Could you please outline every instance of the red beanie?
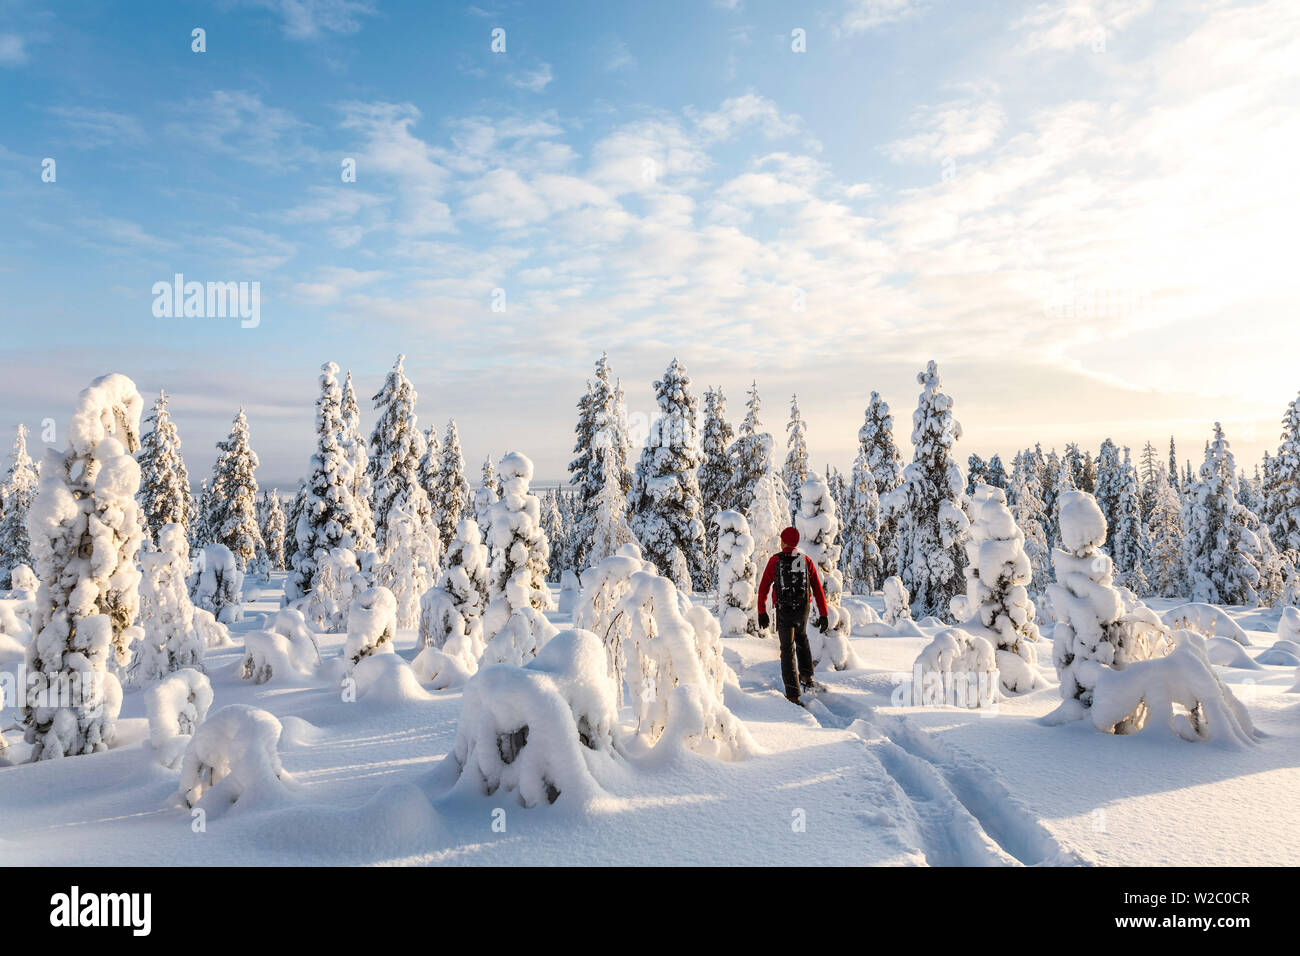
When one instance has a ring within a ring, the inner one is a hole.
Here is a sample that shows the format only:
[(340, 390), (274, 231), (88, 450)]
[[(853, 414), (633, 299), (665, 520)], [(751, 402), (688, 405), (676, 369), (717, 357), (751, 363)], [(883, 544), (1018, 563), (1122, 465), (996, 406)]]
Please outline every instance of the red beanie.
[(798, 546), (800, 538), (798, 530), (793, 527), (787, 527), (781, 532), (780, 537), (783, 547), (787, 549), (792, 549)]

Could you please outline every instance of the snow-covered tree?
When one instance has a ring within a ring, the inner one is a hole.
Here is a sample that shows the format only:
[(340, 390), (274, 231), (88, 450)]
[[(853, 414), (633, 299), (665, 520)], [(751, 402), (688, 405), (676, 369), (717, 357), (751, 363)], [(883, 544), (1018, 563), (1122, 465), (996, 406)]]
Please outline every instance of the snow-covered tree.
[(321, 393), (316, 403), (317, 448), (311, 459), (303, 500), (293, 531), (296, 540), (291, 573), (286, 580), (285, 595), (290, 602), (300, 599), (313, 589), (319, 566), (324, 555), (341, 548), (351, 552), (355, 546), (356, 503), (351, 490), (354, 484), (350, 459), (341, 439), (343, 428), (341, 409), (341, 392), (336, 377), (339, 367), (331, 361), (322, 365)]
[(662, 379), (653, 383), (661, 415), (653, 422), (634, 475), (633, 485), (629, 494), (630, 512), (629, 526), (642, 547), (647, 560), (652, 562), (682, 590), (708, 587), (700, 493), (697, 472), (701, 457), (696, 427), (696, 402), (686, 368), (674, 358)]
[(844, 536), (844, 565), (848, 586), (852, 593), (865, 594), (878, 590), (888, 575), (879, 541), (881, 526), (881, 510), (874, 477), (870, 469), (866, 451), (860, 447), (849, 484)]
[(1067, 491), (1059, 503), (1061, 544), (1053, 554), (1056, 582), (1047, 588), (1056, 623), (1053, 635), (1053, 658), (1059, 677), (1063, 702), (1051, 719), (1058, 722), (1082, 718), (1091, 706), (1100, 674), (1107, 669), (1121, 670), (1132, 663), (1149, 659), (1164, 631), (1158, 617), (1144, 605), (1114, 585), (1112, 559), (1100, 549), (1107, 536), (1106, 520), (1095, 498), (1086, 492)]
[(1152, 594), (1162, 597), (1174, 597), (1186, 594), (1186, 567), (1183, 541), (1185, 534), (1182, 513), (1183, 505), (1177, 490), (1170, 484), (1168, 473), (1162, 466), (1157, 472), (1154, 480), (1155, 488), (1152, 506), (1145, 530), (1145, 574)]
[(535, 653), (556, 630), (540, 613), (554, 606), (545, 580), (548, 572), (549, 544), (540, 528), (540, 502), (529, 490), (534, 471), (531, 460), (516, 451), (501, 459), (499, 470), (503, 496), (491, 508), (488, 541), (491, 551), (490, 602), (484, 617), (484, 633), (488, 643), (485, 660), (521, 663)]
[[(592, 520), (596, 500), (606, 483), (604, 471), (607, 457), (616, 473), (617, 484), (624, 495), (630, 490), (632, 478), (629, 471), (627, 425), (622, 390), (612, 381), (607, 355), (602, 353), (595, 366), (594, 381), (588, 383), (586, 394), (578, 402), (579, 418), (575, 428), (575, 457), (569, 466), (570, 485), (576, 493), (575, 514), (579, 527)], [(574, 567), (580, 569), (594, 563), (587, 553), (588, 543), (579, 533), (575, 538), (569, 560)], [(612, 456), (598, 457), (594, 448), (595, 436), (602, 431), (607, 433)]]
[(1041, 595), (1052, 579), (1051, 550), (1042, 521), (1044, 507), (1041, 497), (1041, 483), (1038, 470), (1029, 451), (1017, 455), (1013, 465), (1009, 499), (1014, 520), (1024, 536), (1024, 549), (1030, 564), (1031, 579), (1028, 585), (1030, 595)]
[(988, 474), (988, 464), (978, 453), (973, 453), (968, 457), (967, 484), (964, 493), (969, 497), (973, 496), (977, 486), (981, 484), (987, 484)]
[(370, 473), (377, 550), (384, 551), (390, 511), (400, 501), (411, 510), (422, 528), (431, 524), (433, 516), (428, 496), (419, 481), (419, 463), (426, 450), (426, 439), (419, 429), (416, 411), (417, 393), (403, 371), (404, 355), (399, 355), (382, 388), (374, 397), (377, 419), (370, 441)]
[(475, 494), (474, 503), (474, 509), (476, 521), (484, 537), (485, 543), (489, 541), (490, 524), (492, 508), (499, 500), (498, 485), (493, 463), (490, 454), (484, 461), (482, 468), (480, 484)]
[[(1120, 459), (1118, 447), (1109, 437), (1102, 442), (1097, 464), (1097, 481), (1095, 497), (1098, 505), (1101, 509), (1111, 536), (1115, 534), (1119, 527), (1119, 501), (1124, 481), (1123, 469)], [(1108, 539), (1106, 546), (1109, 553), (1114, 557), (1113, 542)]]
[(815, 665), (827, 660), (835, 670), (845, 670), (855, 665), (856, 660), (848, 640), (852, 625), (850, 612), (842, 606), (843, 583), (839, 565), (840, 554), (839, 533), (840, 527), (835, 505), (825, 478), (817, 473), (809, 473), (800, 491), (800, 512), (795, 519), (795, 525), (800, 534), (800, 549), (812, 560), (820, 576), (827, 608), (828, 628), (824, 635), (814, 629), (807, 634)]
[(356, 551), (374, 551), (376, 544), (376, 535), (374, 518), (371, 507), (372, 490), (369, 472), (369, 458), (366, 441), (361, 430), (360, 415), (350, 371), (346, 375), (342, 391), (341, 413), (343, 428), (340, 442), (349, 460), (352, 471), (351, 491), (355, 507), (352, 528)]
[(730, 509), (732, 486), (735, 468), (730, 452), (734, 437), (732, 428), (726, 418), (726, 399), (721, 389), (710, 388), (705, 392), (704, 417), (701, 442), (703, 458), (699, 467), (699, 482), (702, 504), (702, 514), (708, 520), (707, 543), (710, 569), (716, 568), (719, 527), (713, 519), (719, 513)]
[(773, 438), (770, 434), (762, 431), (758, 415), (762, 405), (755, 382), (747, 392), (746, 413), (740, 425), (736, 438), (729, 447), (728, 454), (732, 464), (732, 475), (728, 501), (733, 510), (747, 511), (754, 497), (755, 486), (772, 465)]
[(897, 488), (902, 480), (904, 464), (893, 435), (894, 422), (890, 408), (877, 392), (872, 391), (864, 422), (859, 432), (860, 451), (866, 453), (866, 461), (875, 481), (877, 494), (882, 506), (879, 541), (885, 577), (895, 574), (898, 568), (898, 519), (883, 509), (887, 496)]
[(237, 623), (243, 619), (242, 602), (242, 590), (244, 575), (235, 556), (228, 547), (218, 542), (208, 545), (203, 549), (200, 568), (191, 585), (191, 596), (196, 606), (211, 613), (218, 622), (225, 624)]
[(1184, 551), (1187, 561), (1189, 587), (1193, 601), (1215, 604), (1254, 604), (1258, 601), (1260, 543), (1250, 524), (1258, 520), (1236, 501), (1238, 482), (1234, 457), (1221, 425), (1215, 422), (1213, 442), (1207, 444), (1206, 456), (1198, 478), (1189, 488), (1185, 499), (1183, 520), (1185, 526)]
[(952, 614), (965, 631), (987, 638), (994, 646), (1003, 689), (1010, 693), (1028, 691), (1039, 683), (1036, 646), (1040, 638), (1036, 620), (1036, 609), (1027, 589), (1032, 579), (1031, 564), (1026, 550), (1024, 533), (1017, 525), (1002, 490), (985, 484), (976, 485), (971, 508), (971, 529), (966, 543), (967, 565), (964, 572), (966, 591), (952, 600)]
[(4, 483), (0, 488), (0, 511), (4, 515), (0, 520), (0, 587), (9, 588), (12, 569), (19, 565), (30, 566), (33, 561), (27, 527), (29, 511), (37, 489), (38, 475), (26, 447), (27, 428), (20, 424), (17, 428), (10, 464)]
[(140, 575), (136, 563), (142, 535), (136, 496), (140, 486), (140, 469), (132, 454), (138, 449), (143, 401), (132, 380), (116, 372), (97, 379), (81, 392), (67, 431), (66, 451), (47, 450), (41, 469), (39, 489), (30, 509), (28, 529), (40, 585), (32, 619), (33, 639), (26, 652), (27, 702), (23, 709), (25, 740), (32, 745), (31, 761), (106, 750), (113, 741), (121, 700), (120, 682), (108, 669), (111, 655), (121, 662), (139, 631), (133, 627), (138, 608)]
[(763, 434), (767, 465), (754, 485), (750, 503), (745, 513), (755, 542), (755, 553), (759, 562), (764, 562), (773, 554), (781, 550), (780, 533), (788, 524), (788, 510), (789, 496), (784, 484), (772, 461), (771, 450), (771, 435)]
[(787, 436), (787, 454), (783, 468), (782, 477), (790, 493), (790, 512), (792, 520), (800, 513), (799, 497), (808, 472), (808, 452), (806, 438), (806, 425), (802, 419), (797, 400), (797, 395), (793, 395), (791, 402), (790, 419), (786, 426)]
[(1005, 491), (1009, 486), (1010, 481), (1001, 458), (996, 452), (988, 461), (987, 471), (988, 475), (987, 482), (991, 487), (999, 488)]
[(213, 496), (207, 479), (202, 479), (200, 483), (200, 493), (190, 513), (190, 530), (192, 547), (201, 548), (213, 542), (213, 530), (210, 523), (210, 517), (213, 512), (214, 504)]
[(134, 645), (128, 676), (133, 683), (157, 681), (182, 668), (193, 667), (202, 670), (206, 643), (203, 636), (195, 626), (195, 609), (189, 597), (187, 582), (190, 571), (189, 547), (185, 529), (179, 524), (168, 524), (159, 529), (156, 539), (156, 550), (140, 555), (142, 570), (139, 623), (144, 635)]
[(247, 571), (264, 549), (257, 518), (258, 489), (255, 473), (260, 461), (250, 445), (247, 419), (242, 407), (234, 419), (229, 438), (216, 444), (219, 452), (215, 463), (210, 488), (212, 509), (208, 519), (214, 542), (226, 546), (238, 561), (241, 572)]
[(417, 647), (443, 650), (451, 637), (459, 635), (464, 638), (465, 646), (452, 649), (476, 660), (483, 650), (483, 616), (487, 608), (490, 592), (489, 554), (476, 523), (471, 517), (461, 520), (447, 550), (444, 569), (437, 586), (421, 598), (421, 612)]
[(151, 538), (155, 539), (164, 525), (175, 523), (189, 530), (194, 505), (188, 472), (183, 459), (178, 431), (168, 409), (168, 400), (165, 391), (160, 391), (145, 422), (148, 428), (142, 438), (141, 448), (137, 458), (141, 468), (142, 484), (139, 501)]
[[(616, 467), (604, 467), (601, 471), (603, 482), (601, 490), (593, 500), (583, 521), (579, 526), (577, 536), (583, 539), (586, 545), (586, 559), (594, 565), (599, 563), (634, 540), (627, 519), (627, 500), (622, 491), (619, 473)], [(610, 466), (618, 452), (613, 444), (614, 435), (602, 428), (593, 436), (593, 455), (595, 460)]]
[[(436, 479), (436, 489), (430, 492), (431, 502), (441, 542), (450, 542), (455, 536), (459, 523), (466, 514), (470, 499), (470, 486), (465, 474), (465, 462), (454, 417), (448, 421), (441, 446)], [(426, 483), (426, 491), (430, 490)]]
[(1155, 499), (1158, 477), (1166, 472), (1159, 453), (1151, 442), (1147, 441), (1143, 448), (1138, 469), (1138, 477), (1140, 492), (1140, 515), (1144, 525), (1149, 518)]
[(439, 570), (440, 544), (436, 526), (428, 522), (422, 523), (414, 508), (403, 498), (398, 498), (389, 508), (384, 550), (379, 556), (374, 572), (374, 583), (392, 593), (395, 603), (398, 628), (413, 628), (417, 626), (420, 612), (420, 597), (434, 584)]
[(744, 516), (737, 511), (726, 510), (718, 513), (714, 518), (718, 533), (717, 611), (723, 638), (739, 638), (757, 635), (757, 573), (753, 557), (754, 543)]
[(970, 523), (965, 513), (964, 479), (952, 453), (962, 431), (952, 412), (953, 399), (941, 390), (942, 382), (934, 360), (917, 377), (923, 388), (913, 420), (912, 440), (915, 450), (913, 462), (904, 470), (902, 484), (881, 502), (887, 513), (898, 521), (899, 574), (912, 597), (913, 616), (947, 615), (952, 597), (962, 589), (962, 570), (965, 563), (964, 540)]
[(1283, 419), (1283, 429), (1277, 455), (1272, 460), (1267, 481), (1265, 514), (1268, 518), (1272, 538), (1279, 549), (1300, 551), (1300, 395), (1289, 404)]
[(263, 491), (258, 510), (258, 518), (268, 569), (278, 571), (285, 569), (285, 557), (286, 517), (277, 489)]
[(1118, 525), (1111, 536), (1111, 549), (1117, 573), (1117, 581), (1140, 597), (1149, 594), (1149, 584), (1144, 572), (1144, 558), (1143, 549), (1145, 540), (1140, 511), (1140, 497), (1136, 471), (1131, 462), (1129, 449), (1125, 446), (1121, 474), (1120, 491), (1117, 507)]

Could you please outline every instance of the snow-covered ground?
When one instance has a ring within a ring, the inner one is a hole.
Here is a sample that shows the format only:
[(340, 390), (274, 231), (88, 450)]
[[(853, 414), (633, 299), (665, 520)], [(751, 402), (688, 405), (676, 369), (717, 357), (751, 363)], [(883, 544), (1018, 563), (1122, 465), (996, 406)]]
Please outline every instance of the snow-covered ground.
[[(512, 794), (485, 796), (452, 787), (453, 751), (463, 691), (411, 690), (395, 699), (347, 701), (334, 682), (256, 686), (238, 678), (244, 636), (280, 605), (281, 575), (268, 584), (247, 580), (244, 621), (231, 627), (235, 646), (209, 650), (205, 663), (218, 707), (238, 702), (269, 710), (284, 724), (279, 753), (290, 780), (286, 793), (236, 806), (201, 826), (176, 797), (181, 770), (162, 767), (150, 745), (143, 692), (127, 690), (114, 748), (102, 754), (0, 768), (0, 864), (130, 865), (395, 864), (724, 864), (973, 865), (1066, 864), (1297, 865), (1300, 853), (1290, 822), (1300, 814), (1300, 703), (1293, 666), (1219, 667), (1265, 735), (1253, 746), (1195, 744), (1148, 732), (1122, 738), (1099, 733), (1085, 721), (1053, 728), (1038, 721), (1060, 703), (1056, 683), (999, 703), (993, 712), (894, 704), (894, 689), (939, 627), (921, 624), (922, 637), (866, 637), (859, 628), (850, 641), (863, 669), (817, 674), (828, 688), (801, 710), (783, 699), (775, 641), (759, 638), (727, 639), (724, 654), (741, 681), (726, 691), (726, 704), (745, 724), (762, 753), (729, 763), (683, 750), (633, 754), (600, 778), (607, 795), (581, 807), (565, 802), (524, 810)], [(1281, 610), (1227, 610), (1252, 641), (1245, 654), (1257, 659), (1272, 647)], [(24, 755), (13, 707), (1, 714), (12, 761)], [(320, 635), (322, 657), (341, 657), (346, 635)], [(408, 661), (414, 657), (415, 631), (400, 631), (396, 651)], [(1038, 659), (1051, 661), (1049, 626)], [(563, 630), (569, 616), (552, 612), (551, 620)], [(1151, 600), (1160, 613), (1180, 602)]]

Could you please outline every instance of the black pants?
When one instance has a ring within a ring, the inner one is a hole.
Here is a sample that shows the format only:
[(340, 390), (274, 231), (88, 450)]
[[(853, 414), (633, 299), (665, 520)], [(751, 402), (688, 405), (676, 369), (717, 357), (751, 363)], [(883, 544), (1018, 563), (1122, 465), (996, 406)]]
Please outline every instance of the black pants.
[[(782, 677), (787, 698), (797, 700), (800, 695), (800, 685), (809, 686), (813, 681), (813, 664), (807, 636), (807, 625), (808, 613), (806, 609), (801, 615), (787, 615), (777, 612), (775, 623), (779, 643)], [(796, 656), (798, 665), (797, 673), (795, 668)]]

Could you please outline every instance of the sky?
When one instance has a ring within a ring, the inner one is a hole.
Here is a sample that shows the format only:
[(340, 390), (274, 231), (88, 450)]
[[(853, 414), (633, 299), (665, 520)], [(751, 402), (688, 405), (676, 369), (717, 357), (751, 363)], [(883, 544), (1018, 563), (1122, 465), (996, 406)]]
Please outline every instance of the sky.
[[(936, 359), (964, 430), (957, 454), (1004, 455), (1029, 445), (1169, 444), (1196, 464), (1216, 419), (1247, 467), (1276, 443), (1283, 411), (1300, 389), (1296, 222), (1300, 221), (1300, 4), (1290, 1), (1055, 0), (976, 3), (905, 0), (479, 3), (277, 0), (0, 3), (0, 304), (0, 429), (53, 421), (55, 442), (81, 388), (109, 370), (129, 374), (147, 398), (166, 388), (193, 479), (205, 476), (238, 408), (246, 408), (263, 484), (291, 488), (307, 466), (320, 364), (332, 360), (353, 374), (368, 430), (372, 396), (399, 352), (418, 391), (421, 425), (456, 419), (470, 468), (513, 449), (532, 456), (542, 479), (561, 478), (571, 456), (576, 403), (602, 350), (621, 379), (634, 423), (655, 413), (652, 383), (675, 356), (687, 366), (697, 391), (721, 386), (738, 422), (749, 383), (757, 380), (766, 427), (782, 436), (794, 393), (807, 422), (812, 464), (849, 468), (871, 390), (891, 403), (905, 457), (921, 368)], [(187, 281), (257, 283), (261, 308), (255, 328), (229, 316), (156, 316), (154, 287), (180, 273)]]

